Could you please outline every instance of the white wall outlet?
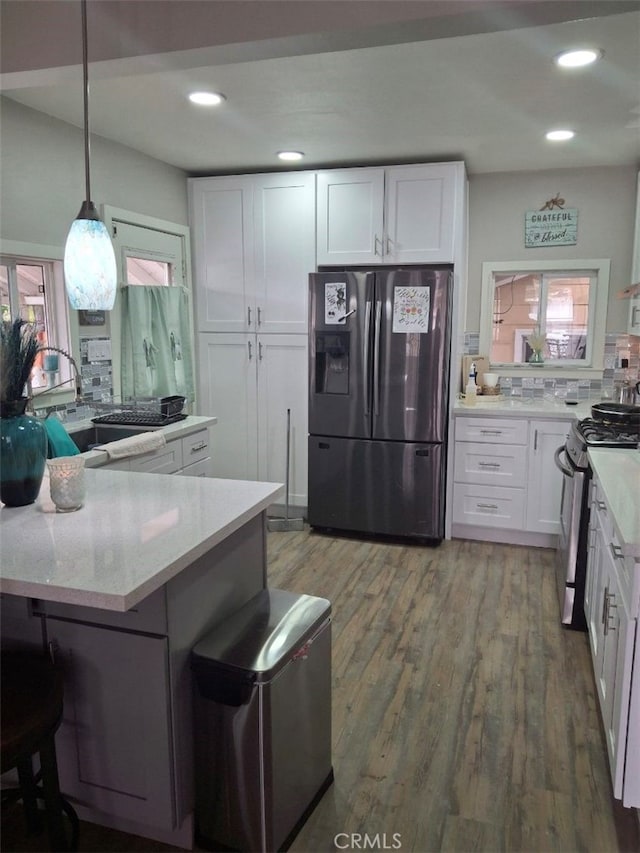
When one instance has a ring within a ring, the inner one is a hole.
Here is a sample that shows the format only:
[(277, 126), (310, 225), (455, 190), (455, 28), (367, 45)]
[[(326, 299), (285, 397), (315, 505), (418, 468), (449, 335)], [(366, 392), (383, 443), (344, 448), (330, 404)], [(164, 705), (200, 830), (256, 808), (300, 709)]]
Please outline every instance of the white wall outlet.
[(88, 346), (87, 357), (90, 362), (97, 361), (106, 361), (111, 360), (111, 339), (100, 339), (98, 340), (88, 340)]

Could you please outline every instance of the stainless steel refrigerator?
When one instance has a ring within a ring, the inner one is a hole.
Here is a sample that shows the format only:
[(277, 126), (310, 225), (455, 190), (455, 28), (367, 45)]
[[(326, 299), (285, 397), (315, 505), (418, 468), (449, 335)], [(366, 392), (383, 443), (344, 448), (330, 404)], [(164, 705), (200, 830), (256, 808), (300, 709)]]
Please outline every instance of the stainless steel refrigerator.
[(441, 540), (444, 534), (445, 479), (452, 298), (452, 275), (450, 269), (401, 269), (370, 272), (358, 271), (310, 274), (309, 397), (309, 522), (312, 526), (370, 533)]

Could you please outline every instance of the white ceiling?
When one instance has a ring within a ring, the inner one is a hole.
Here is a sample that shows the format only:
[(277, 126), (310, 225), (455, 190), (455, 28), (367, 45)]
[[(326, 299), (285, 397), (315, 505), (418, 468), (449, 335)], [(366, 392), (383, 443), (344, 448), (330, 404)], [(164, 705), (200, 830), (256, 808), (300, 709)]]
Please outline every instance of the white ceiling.
[[(364, 0), (208, 1), (127, 0), (130, 19), (108, 28), (98, 17), (99, 7), (122, 9), (115, 0), (89, 0), (89, 56), (101, 59), (91, 64), (91, 132), (126, 145), (197, 175), (284, 168), (274, 152), (292, 148), (307, 153), (301, 167), (464, 159), (469, 173), (640, 164), (640, 4), (635, 2), (501, 2), (368, 2)], [(3, 0), (13, 14), (3, 13), (3, 40), (14, 46), (0, 76), (3, 95), (68, 122), (82, 125), (82, 76), (77, 61), (81, 42), (78, 3), (49, 3), (38, 34), (38, 16), (30, 15), (31, 28), (27, 31), (17, 9), (37, 4)], [(586, 45), (601, 47), (605, 57), (592, 68), (564, 72), (553, 65), (552, 58), (563, 48)], [(222, 107), (202, 110), (185, 100), (190, 89), (209, 87), (228, 96)], [(577, 138), (565, 144), (545, 142), (544, 131), (559, 126), (573, 128)], [(206, 26), (206, 15), (216, 11), (218, 26)], [(563, 20), (587, 12), (593, 15), (579, 20)], [(46, 60), (49, 68), (28, 69)], [(107, 30), (115, 43), (105, 44)]]

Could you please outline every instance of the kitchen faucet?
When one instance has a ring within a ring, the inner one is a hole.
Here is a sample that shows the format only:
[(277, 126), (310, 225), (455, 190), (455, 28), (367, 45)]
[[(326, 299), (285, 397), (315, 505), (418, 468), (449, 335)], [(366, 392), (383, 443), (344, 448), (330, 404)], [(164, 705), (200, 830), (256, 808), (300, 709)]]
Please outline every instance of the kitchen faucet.
[[(49, 351), (61, 354), (68, 360), (74, 372), (75, 388), (75, 403), (81, 403), (83, 395), (80, 374), (76, 362), (69, 352), (63, 349), (49, 345), (38, 347), (37, 352), (42, 352)], [(39, 394), (32, 394), (31, 384), (28, 380), (28, 395), (31, 400), (38, 396), (41, 396), (44, 391)], [(48, 391), (62, 386), (72, 380), (65, 380), (46, 389)]]

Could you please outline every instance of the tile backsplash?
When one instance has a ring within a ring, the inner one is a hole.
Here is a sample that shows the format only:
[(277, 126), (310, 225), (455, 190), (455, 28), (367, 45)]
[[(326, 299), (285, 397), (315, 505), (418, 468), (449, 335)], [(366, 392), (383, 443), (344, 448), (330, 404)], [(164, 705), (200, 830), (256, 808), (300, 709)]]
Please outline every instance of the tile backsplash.
[[(500, 382), (501, 391), (505, 395), (529, 398), (542, 398), (551, 396), (572, 400), (583, 400), (601, 397), (605, 399), (613, 394), (614, 382), (630, 377), (634, 381), (640, 379), (640, 338), (622, 333), (612, 333), (605, 336), (604, 367), (602, 378), (582, 379), (577, 372), (576, 378), (530, 377), (501, 377)], [(479, 332), (464, 332), (464, 355), (479, 355)], [(623, 359), (627, 359), (628, 367), (624, 368), (620, 366)]]

